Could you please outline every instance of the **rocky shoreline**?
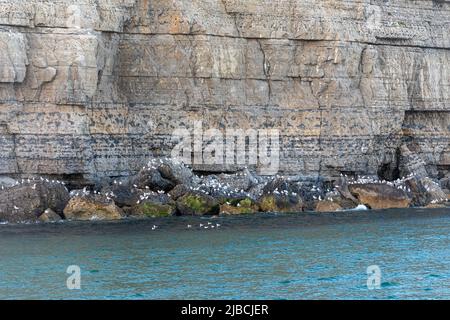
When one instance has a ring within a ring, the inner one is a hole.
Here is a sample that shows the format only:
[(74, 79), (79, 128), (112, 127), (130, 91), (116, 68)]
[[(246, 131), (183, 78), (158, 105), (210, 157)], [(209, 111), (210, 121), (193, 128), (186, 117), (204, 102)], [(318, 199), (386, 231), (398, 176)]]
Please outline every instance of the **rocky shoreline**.
[(393, 181), (380, 180), (376, 177), (348, 177), (344, 175), (335, 180), (316, 183), (301, 180), (297, 177), (285, 177), (281, 176), (267, 177), (254, 175), (247, 168), (235, 174), (197, 175), (186, 165), (165, 158), (151, 160), (137, 175), (104, 183), (98, 187), (70, 190), (64, 182), (40, 177), (35, 177), (18, 181), (10, 178), (0, 178), (0, 223), (52, 222), (62, 220), (113, 220), (131, 218), (144, 218), (189, 215), (198, 216), (231, 215), (251, 214), (261, 212), (295, 213), (304, 211), (333, 212), (358, 208), (379, 209), (418, 207), (434, 208), (439, 207), (450, 207), (450, 182), (448, 178), (435, 181), (428, 177), (412, 174), (404, 178)]

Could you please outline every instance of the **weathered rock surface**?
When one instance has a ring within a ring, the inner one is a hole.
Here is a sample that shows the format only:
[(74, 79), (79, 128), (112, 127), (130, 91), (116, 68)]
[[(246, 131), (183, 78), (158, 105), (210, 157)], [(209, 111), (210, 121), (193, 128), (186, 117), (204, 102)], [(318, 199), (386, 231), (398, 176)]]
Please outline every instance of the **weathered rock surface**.
[(193, 215), (198, 216), (219, 214), (220, 204), (218, 200), (208, 195), (202, 193), (196, 192), (190, 192), (177, 199), (176, 204), (177, 210), (180, 215)]
[(60, 221), (62, 220), (61, 216), (56, 213), (51, 209), (46, 209), (39, 217), (39, 221), (44, 222), (55, 222)]
[(415, 206), (426, 206), (430, 204), (444, 203), (448, 201), (448, 196), (444, 188), (443, 190), (439, 184), (428, 177), (419, 177), (414, 176), (410, 177), (405, 180), (405, 184), (410, 192), (412, 196), (412, 204)]
[(260, 210), (257, 204), (252, 200), (248, 198), (245, 199), (228, 202), (225, 203), (220, 205), (220, 214), (223, 215), (238, 215), (256, 213)]
[(335, 209), (330, 211), (335, 211), (344, 209), (346, 210), (355, 208), (360, 202), (348, 191), (348, 197), (344, 196), (342, 190), (344, 189), (341, 183), (341, 188), (337, 188), (335, 191), (329, 192), (325, 195), (324, 200), (319, 202), (316, 207), (315, 211), (327, 211), (326, 208)]
[(0, 177), (0, 188), (8, 187), (12, 187), (12, 186), (16, 185), (17, 182), (18, 181), (9, 177)]
[[(280, 128), (280, 172), (312, 178), (336, 178), (341, 173), (380, 175), (394, 179), (400, 169), (408, 173), (419, 163), (432, 179), (448, 172), (450, 165), (450, 79), (450, 37), (450, 1), (312, 0), (242, 0), (97, 0), (0, 0), (0, 174), (20, 176), (34, 174), (63, 176), (69, 180), (89, 182), (105, 176), (125, 176), (137, 173), (150, 156), (169, 155), (174, 142), (170, 139), (174, 128), (191, 127), (194, 120), (202, 120), (205, 127), (243, 129)], [(163, 181), (156, 175), (165, 190), (172, 188), (173, 180), (163, 175)], [(408, 149), (416, 156), (411, 158)]]
[(372, 184), (351, 184), (349, 187), (350, 192), (355, 195), (358, 199), (360, 203), (365, 205), (372, 209), (406, 208), (410, 206), (411, 202), (411, 199), (405, 191), (389, 185), (385, 184), (374, 183)]
[(20, 183), (14, 186), (0, 190), (0, 220), (11, 222), (29, 222), (38, 221), (39, 216), (47, 209), (51, 209), (61, 216), (64, 208), (69, 200), (69, 194), (67, 190), (62, 184), (54, 183), (46, 183), (39, 181), (32, 181), (30, 182)]
[(146, 200), (141, 203), (133, 207), (132, 212), (133, 215), (141, 216), (146, 217), (167, 217), (172, 216), (176, 214), (176, 207), (175, 203), (163, 203), (147, 200)]
[(304, 209), (304, 202), (300, 194), (300, 192), (295, 186), (295, 185), (285, 179), (281, 178), (275, 178), (266, 185), (263, 190), (263, 194), (258, 200), (258, 204), (261, 211), (266, 212), (278, 212), (291, 213), (302, 212)]
[(152, 159), (147, 165), (143, 167), (132, 181), (134, 187), (142, 189), (149, 189), (156, 192), (161, 191), (169, 192), (178, 185), (191, 186), (200, 179), (194, 175), (191, 169), (187, 168), (184, 164), (175, 162), (169, 159), (159, 159)]
[(325, 200), (317, 203), (317, 205), (315, 209), (316, 212), (330, 212), (339, 211), (343, 210), (342, 206), (341, 206), (337, 203), (329, 200)]
[(189, 187), (183, 184), (179, 184), (181, 185), (178, 185), (167, 194), (172, 198), (170, 199), (176, 200), (182, 196), (190, 192), (191, 190)]
[(80, 196), (71, 198), (64, 210), (64, 214), (67, 219), (74, 220), (115, 220), (123, 218), (124, 215), (122, 210), (115, 205), (114, 201), (108, 200), (103, 196), (95, 195), (90, 195), (86, 196)]
[(127, 207), (125, 206), (131, 207), (135, 205), (141, 198), (145, 194), (145, 190), (138, 189), (128, 184), (123, 184), (113, 183), (112, 185), (105, 187), (100, 191), (109, 198), (113, 199), (116, 205), (120, 207)]
[(161, 193), (149, 192), (145, 192), (140, 196), (138, 201), (132, 206), (130, 212), (132, 216), (145, 217), (164, 217), (171, 216), (176, 214), (176, 204), (170, 195)]

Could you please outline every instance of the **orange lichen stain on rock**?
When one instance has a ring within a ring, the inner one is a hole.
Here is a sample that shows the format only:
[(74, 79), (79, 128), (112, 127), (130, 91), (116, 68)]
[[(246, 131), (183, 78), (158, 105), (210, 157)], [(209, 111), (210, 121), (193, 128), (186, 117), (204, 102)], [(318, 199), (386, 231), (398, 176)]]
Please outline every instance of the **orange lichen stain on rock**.
[(141, 12), (147, 12), (147, 10), (149, 7), (149, 0), (141, 0), (142, 2), (141, 10), (142, 9), (143, 11)]
[(181, 25), (182, 21), (181, 17), (179, 15), (175, 15), (170, 17), (170, 23), (169, 32), (172, 33), (179, 33), (181, 29)]

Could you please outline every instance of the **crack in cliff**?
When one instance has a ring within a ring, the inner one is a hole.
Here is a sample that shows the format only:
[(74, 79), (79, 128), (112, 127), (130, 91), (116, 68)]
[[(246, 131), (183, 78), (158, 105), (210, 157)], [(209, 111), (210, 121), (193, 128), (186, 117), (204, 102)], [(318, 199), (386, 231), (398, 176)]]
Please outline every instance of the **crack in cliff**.
[(316, 183), (319, 184), (320, 182), (321, 174), (323, 167), (323, 151), (324, 151), (322, 143), (323, 143), (323, 139), (324, 111), (324, 106), (326, 109), (326, 106), (321, 105), (319, 97), (319, 93), (314, 91), (312, 80), (307, 80), (309, 81), (306, 81), (309, 85), (310, 90), (311, 94), (316, 100), (318, 108), (313, 110), (317, 110), (320, 112), (319, 125), (319, 129), (318, 142), (319, 152), (318, 167)]
[(12, 147), (11, 154), (14, 160), (15, 160), (16, 168), (15, 173), (20, 174), (22, 173), (22, 171), (19, 164), (19, 158), (17, 152), (17, 137), (15, 133), (11, 132), (11, 131), (7, 123), (1, 122), (0, 124), (0, 128), (3, 127), (6, 134), (6, 135), (10, 135), (12, 140)]
[[(75, 29), (68, 27), (38, 26), (32, 28), (24, 26), (14, 26), (14, 29), (22, 33), (43, 34), (47, 36), (48, 32), (41, 32), (38, 30), (43, 30), (50, 29), (52, 34), (59, 35), (65, 35), (94, 34), (98, 35), (111, 33), (123, 36), (131, 35), (148, 36), (205, 36), (221, 38), (228, 38), (250, 40), (278, 40), (300, 42), (304, 41), (315, 42), (342, 42), (342, 40), (328, 39), (324, 38), (320, 39), (303, 38), (283, 37), (243, 36), (237, 25), (237, 14), (226, 12), (230, 15), (234, 17), (236, 32), (239, 35), (219, 34), (210, 33), (206, 32), (193, 34), (194, 33), (172, 32), (174, 33), (164, 32), (149, 32), (141, 31), (141, 32), (108, 30), (86, 29)], [(346, 40), (345, 43), (355, 44), (361, 44), (377, 46), (386, 46), (410, 48), (415, 48), (439, 50), (444, 50), (449, 51), (450, 47), (405, 43), (392, 43), (371, 41), (357, 40)], [(64, 30), (64, 32), (57, 33), (53, 30)], [(12, 28), (8, 25), (1, 25), (6, 28)], [(66, 32), (68, 31), (73, 29), (73, 32)]]
[(323, 163), (323, 147), (322, 143), (323, 129), (323, 110), (320, 110), (320, 114), (319, 131), (318, 143), (319, 149), (319, 157), (318, 170), (318, 174), (316, 182), (318, 184), (320, 181)]
[(364, 76), (364, 56), (367, 49), (367, 46), (364, 46), (366, 47), (362, 48), (359, 59), (358, 68), (359, 77), (358, 82), (358, 88), (359, 88), (364, 105), (366, 105), (365, 97), (361, 91), (361, 86), (362, 80)]
[(270, 63), (267, 58), (261, 42), (259, 39), (255, 39), (258, 44), (263, 57), (263, 72), (265, 76), (266, 79), (265, 79), (268, 85), (268, 103), (269, 105), (272, 97), (272, 92), (271, 77), (270, 73), (271, 69)]
[(233, 13), (228, 11), (227, 7), (226, 0), (221, 0), (221, 2), (223, 6), (226, 13), (232, 17), (234, 25), (235, 31), (236, 29), (237, 37), (240, 38), (241, 38), (241, 34), (240, 30), (238, 26), (237, 19), (237, 13)]

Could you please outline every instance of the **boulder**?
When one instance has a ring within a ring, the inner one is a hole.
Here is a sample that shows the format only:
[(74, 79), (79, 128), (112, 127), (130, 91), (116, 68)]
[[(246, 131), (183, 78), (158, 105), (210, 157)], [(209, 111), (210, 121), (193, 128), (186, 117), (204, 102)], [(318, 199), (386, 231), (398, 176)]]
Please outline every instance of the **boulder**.
[(49, 183), (41, 181), (32, 181), (18, 184), (12, 187), (0, 189), (0, 220), (11, 222), (15, 222), (38, 221), (39, 216), (47, 209), (51, 209), (62, 216), (63, 210), (69, 200), (69, 194), (65, 186), (60, 183)]
[(175, 187), (175, 184), (169, 180), (162, 177), (161, 173), (156, 169), (149, 168), (145, 168), (140, 171), (133, 181), (133, 185), (140, 189), (144, 189), (148, 188), (153, 191), (163, 191), (167, 192), (171, 190)]
[[(351, 198), (345, 193), (342, 192), (342, 188), (339, 188), (334, 191), (328, 192), (325, 196), (324, 201), (330, 202), (336, 204), (342, 209), (346, 210), (355, 208), (358, 204), (359, 203), (357, 199), (352, 195)], [(348, 191), (348, 185), (347, 188), (348, 193), (350, 193), (350, 191)], [(344, 194), (346, 195), (348, 196), (344, 196)]]
[(316, 206), (315, 211), (318, 212), (332, 212), (339, 211), (343, 210), (343, 208), (339, 203), (328, 200), (323, 200), (325, 201), (319, 201)]
[(405, 191), (397, 188), (388, 184), (380, 183), (372, 183), (364, 184), (357, 183), (349, 185), (349, 191), (358, 199), (360, 203), (365, 205), (373, 209), (405, 208), (409, 207), (411, 203), (411, 199)]
[(263, 195), (266, 184), (265, 182), (259, 182), (259, 183), (253, 186), (248, 190), (247, 195), (250, 198), (254, 200), (256, 200), (260, 198)]
[(250, 173), (249, 169), (245, 169), (234, 174), (226, 174), (224, 173), (216, 175), (208, 175), (201, 178), (200, 182), (196, 188), (197, 189), (218, 199), (223, 203), (230, 199), (237, 200), (252, 197), (251, 192), (252, 188), (258, 185), (258, 179)]
[(146, 193), (142, 195), (140, 200), (133, 206), (130, 212), (132, 216), (147, 217), (163, 217), (175, 215), (176, 211), (176, 205), (175, 201), (171, 199), (170, 195), (159, 193), (152, 193)]
[(144, 192), (143, 190), (134, 187), (127, 184), (113, 184), (103, 188), (101, 192), (114, 200), (115, 204), (120, 207), (130, 206), (134, 206)]
[(113, 200), (108, 200), (105, 196), (97, 195), (88, 195), (84, 196), (78, 196), (71, 198), (69, 202), (64, 210), (64, 214), (67, 219), (74, 220), (114, 220), (121, 219), (124, 215), (123, 211), (117, 206), (115, 204)]
[(242, 171), (238, 172), (234, 174), (221, 174), (217, 176), (217, 179), (220, 184), (228, 186), (229, 189), (235, 192), (240, 192), (242, 193), (247, 191), (254, 186), (258, 184), (258, 180), (251, 173), (247, 168)]
[(405, 179), (405, 184), (409, 190), (412, 197), (412, 201), (414, 206), (426, 206), (429, 204), (443, 203), (448, 201), (448, 195), (441, 187), (438, 183), (427, 177), (419, 177), (413, 176)]
[(252, 200), (250, 198), (246, 198), (238, 201), (234, 201), (225, 203), (220, 205), (220, 214), (223, 215), (234, 215), (249, 214), (256, 213), (260, 210), (259, 209), (258, 205)]
[(181, 184), (190, 185), (195, 182), (196, 178), (193, 173), (192, 170), (187, 167), (183, 164), (174, 162), (166, 159), (163, 163), (158, 166), (158, 170), (163, 178), (169, 180), (175, 185)]
[(175, 188), (171, 190), (168, 194), (173, 200), (176, 200), (182, 196), (190, 192), (191, 190), (189, 187), (183, 184), (180, 184), (175, 187)]
[(203, 193), (208, 194), (217, 199), (222, 203), (229, 199), (241, 199), (246, 197), (247, 193), (242, 189), (235, 187), (240, 184), (238, 182), (234, 185), (229, 183), (232, 181), (231, 175), (227, 175), (228, 177), (226, 182), (215, 175), (210, 175), (201, 178), (201, 182), (198, 187), (195, 187), (194, 190), (199, 191)]
[(355, 205), (359, 202), (358, 201), (352, 194), (349, 190), (348, 180), (344, 177), (341, 177), (335, 181), (335, 188), (340, 194), (342, 199), (347, 199), (351, 201), (351, 205)]
[(219, 213), (219, 201), (211, 196), (204, 194), (200, 192), (190, 192), (177, 199), (176, 204), (177, 210), (180, 215), (194, 215), (198, 216), (207, 215), (214, 215)]
[(46, 209), (39, 217), (39, 221), (44, 222), (54, 222), (61, 221), (62, 219), (60, 216), (51, 209)]
[(257, 201), (261, 211), (266, 212), (274, 212), (293, 213), (300, 212), (304, 211), (304, 205), (302, 199), (297, 196), (281, 195), (264, 195)]
[(262, 196), (258, 200), (258, 205), (261, 211), (266, 212), (278, 212), (291, 213), (304, 211), (304, 202), (300, 194), (300, 190), (291, 182), (282, 178), (275, 178), (264, 187)]
[(422, 178), (420, 181), (421, 183), (424, 187), (426, 192), (427, 198), (427, 202), (430, 203), (442, 203), (447, 201), (448, 200), (447, 195), (441, 188), (439, 184), (431, 179), (427, 177), (426, 178)]
[(175, 203), (171, 204), (164, 204), (147, 200), (146, 200), (133, 207), (132, 211), (132, 215), (148, 217), (166, 217), (175, 215), (176, 211), (176, 207)]
[(449, 190), (450, 188), (450, 178), (448, 177), (444, 178), (441, 178), (439, 182), (442, 189), (446, 189)]
[(275, 178), (267, 182), (263, 189), (263, 193), (266, 194), (271, 194), (277, 191), (291, 191), (292, 187), (288, 180), (283, 178)]
[(133, 180), (132, 184), (137, 186), (137, 188), (143, 189), (147, 187), (154, 191), (163, 191), (167, 192), (173, 189), (176, 185), (183, 184), (189, 186), (196, 184), (199, 180), (188, 167), (181, 163), (175, 162), (169, 159), (166, 158), (162, 159), (152, 159), (137, 175)]
[(410, 177), (405, 180), (405, 184), (408, 190), (408, 191), (412, 198), (412, 205), (415, 206), (425, 206), (429, 203), (428, 199), (427, 192), (424, 186), (421, 182), (419, 178), (413, 176), (411, 177)]

